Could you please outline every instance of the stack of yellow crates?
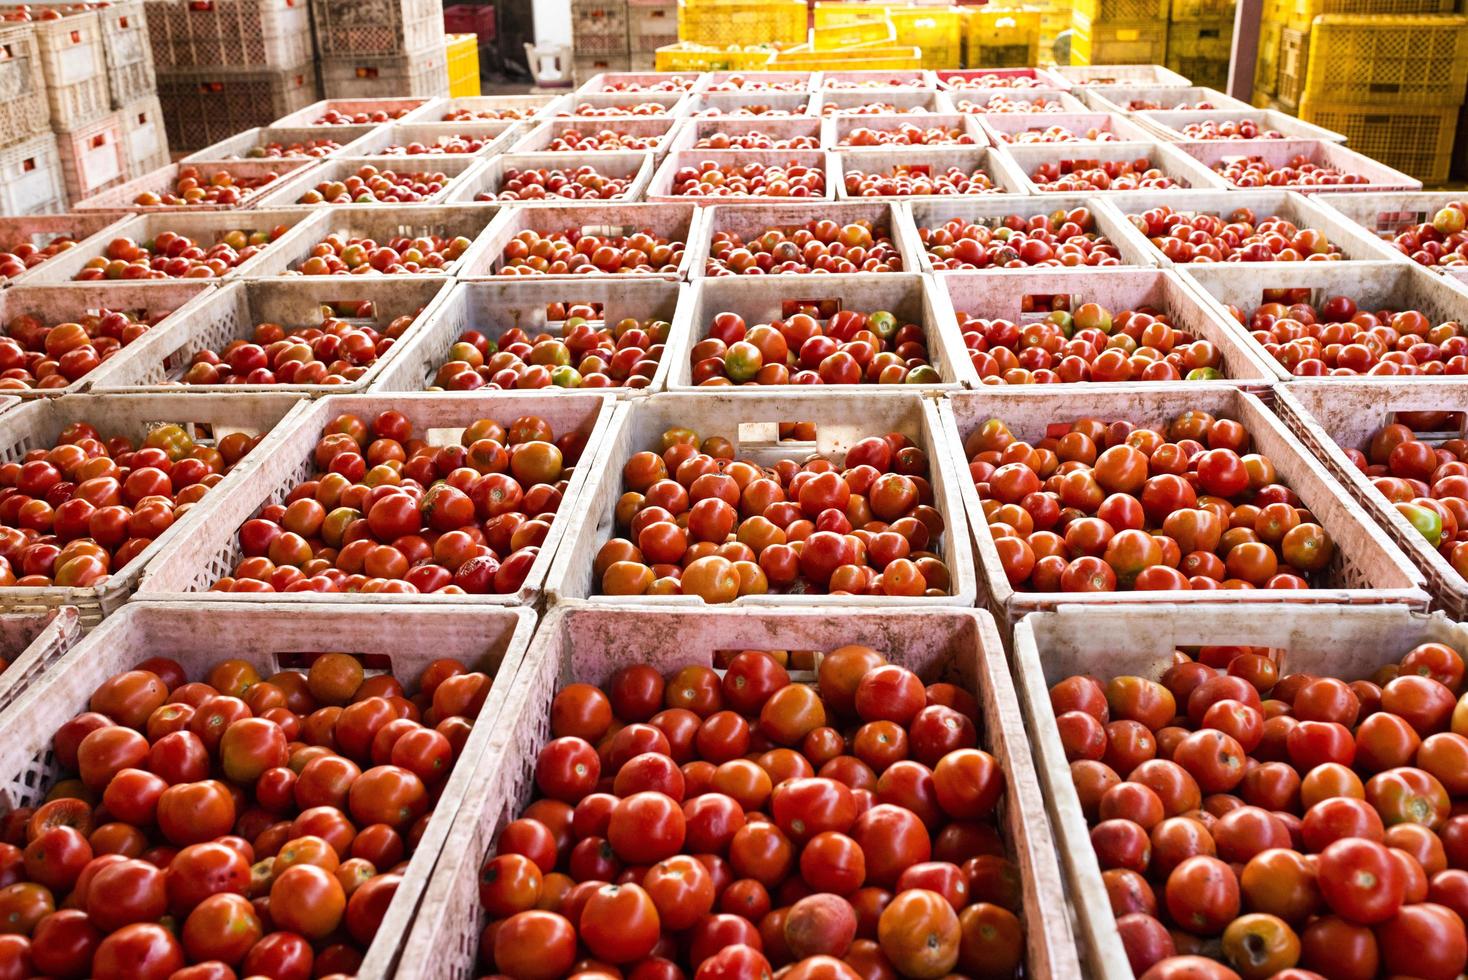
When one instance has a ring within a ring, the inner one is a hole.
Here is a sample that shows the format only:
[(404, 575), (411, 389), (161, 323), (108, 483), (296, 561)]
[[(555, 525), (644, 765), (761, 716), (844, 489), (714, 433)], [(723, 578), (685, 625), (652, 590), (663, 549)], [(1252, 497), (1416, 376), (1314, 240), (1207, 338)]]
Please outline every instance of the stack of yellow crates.
[[(1266, 24), (1283, 23), (1277, 30), (1263, 30), (1256, 79), (1257, 103), (1293, 112), (1302, 119), (1345, 135), (1351, 147), (1429, 184), (1442, 183), (1448, 177), (1458, 116), (1468, 85), (1468, 18), (1451, 14), (1455, 0), (1266, 0)], [(1275, 34), (1279, 39), (1272, 58), (1267, 45)]]
[[(955, 69), (961, 66), (963, 55), (963, 12), (961, 8), (900, 3), (873, 3), (817, 2), (814, 6), (814, 30), (821, 31), (862, 23), (869, 23), (878, 17), (890, 21), (895, 35), (895, 47), (901, 49), (918, 48), (922, 62), (917, 67), (932, 69)], [(890, 69), (896, 66), (883, 64), (881, 68)]]
[(1170, 20), (1168, 27), (1166, 66), (1199, 85), (1222, 89), (1226, 87), (1230, 63), (1234, 18), (1234, 0), (1172, 0)]
[(963, 8), (963, 65), (967, 68), (1000, 68), (1037, 66), (1041, 60), (1040, 44), (1043, 11), (1036, 7), (985, 6)]
[(1071, 65), (1162, 64), (1166, 57), (1170, 0), (1075, 0), (1072, 14)]

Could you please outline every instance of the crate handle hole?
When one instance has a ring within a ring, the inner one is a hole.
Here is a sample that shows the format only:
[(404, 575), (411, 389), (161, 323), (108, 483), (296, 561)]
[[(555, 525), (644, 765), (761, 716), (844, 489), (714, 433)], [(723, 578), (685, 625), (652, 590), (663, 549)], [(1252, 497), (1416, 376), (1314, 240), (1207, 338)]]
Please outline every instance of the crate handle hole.
[(1021, 296), (1020, 315), (1021, 322), (1033, 322), (1047, 320), (1052, 312), (1073, 310), (1076, 306), (1073, 297), (1068, 294), (1029, 294)]
[(742, 450), (753, 450), (762, 446), (767, 447), (787, 446), (793, 443), (814, 444), (818, 442), (819, 433), (815, 422), (742, 422), (738, 424), (737, 435), (738, 444)]

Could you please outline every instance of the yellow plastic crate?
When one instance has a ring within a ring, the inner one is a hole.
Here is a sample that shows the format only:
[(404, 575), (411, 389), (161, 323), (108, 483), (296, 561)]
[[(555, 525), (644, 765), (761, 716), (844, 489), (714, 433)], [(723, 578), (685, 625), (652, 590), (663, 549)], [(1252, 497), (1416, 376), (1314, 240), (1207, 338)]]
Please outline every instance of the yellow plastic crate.
[(942, 69), (959, 67), (962, 60), (963, 38), (963, 11), (958, 8), (906, 4), (819, 2), (814, 7), (814, 28), (818, 30), (870, 20), (874, 15), (884, 16), (893, 23), (896, 44), (903, 47), (914, 46), (922, 50), (922, 68)]
[(1304, 85), (1310, 57), (1310, 32), (1286, 28), (1281, 33), (1277, 66), (1277, 85), (1275, 97), (1293, 113), (1298, 107), (1304, 92)]
[(1345, 135), (1350, 148), (1419, 179), (1426, 184), (1442, 184), (1448, 180), (1459, 110), (1459, 106), (1385, 106), (1313, 101), (1308, 98), (1300, 104), (1299, 118)]
[(1255, 69), (1254, 90), (1265, 95), (1273, 95), (1277, 92), (1281, 33), (1284, 28), (1280, 22), (1266, 20), (1261, 22)]
[(798, 47), (777, 52), (767, 67), (772, 70), (837, 71), (876, 70), (893, 71), (922, 69), (922, 52), (914, 47), (884, 47), (852, 48), (839, 51), (815, 51), (806, 44)]
[(1162, 64), (1166, 58), (1168, 24), (1164, 21), (1147, 24), (1088, 24), (1078, 12), (1074, 15), (1070, 52), (1071, 65), (1101, 65)]
[(807, 9), (803, 0), (685, 0), (679, 7), (678, 34), (680, 41), (719, 47), (778, 43), (799, 44), (807, 39)]
[(752, 47), (747, 49), (739, 46), (730, 48), (712, 47), (680, 42), (658, 48), (655, 53), (654, 62), (655, 72), (750, 71), (768, 67), (774, 50), (767, 47)]
[[(1308, 30), (1314, 19), (1321, 15), (1353, 14), (1381, 16), (1386, 15), (1451, 14), (1456, 10), (1456, 0), (1282, 0), (1286, 6), (1285, 17), (1293, 29)], [(1269, 0), (1266, 0), (1265, 16), (1270, 17)]]
[(809, 43), (813, 49), (819, 51), (836, 50), (864, 46), (893, 46), (896, 41), (895, 29), (891, 20), (884, 16), (875, 14), (852, 22), (815, 27), (811, 29)]
[(1169, 16), (1171, 0), (1075, 0), (1073, 13), (1093, 25), (1111, 22), (1140, 23), (1161, 21), (1165, 24)]
[(1039, 49), (1043, 14), (1037, 9), (995, 9), (980, 7), (964, 9), (964, 68), (979, 68), (1029, 67), (1038, 64), (1040, 55)]
[(480, 95), (480, 77), (478, 51), (478, 36), (474, 34), (457, 34), (446, 36), (447, 71), (450, 97), (476, 97)]
[[(1172, 23), (1212, 20), (1225, 17), (1232, 21), (1234, 13), (1235, 0), (1171, 0), (1170, 19)], [(1266, 5), (1275, 0), (1266, 0)]]
[(1311, 29), (1309, 56), (1302, 97), (1311, 101), (1338, 100), (1344, 93), (1361, 102), (1376, 105), (1442, 105), (1462, 103), (1468, 82), (1468, 16), (1403, 16), (1397, 17), (1329, 15), (1316, 18)]

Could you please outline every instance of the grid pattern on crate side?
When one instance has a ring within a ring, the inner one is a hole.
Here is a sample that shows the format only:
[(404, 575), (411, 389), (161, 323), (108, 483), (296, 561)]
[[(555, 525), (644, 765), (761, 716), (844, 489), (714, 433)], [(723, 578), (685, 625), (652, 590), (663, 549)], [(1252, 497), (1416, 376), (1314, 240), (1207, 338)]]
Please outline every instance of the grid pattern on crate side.
[(628, 49), (633, 54), (651, 54), (664, 45), (676, 43), (678, 39), (677, 34), (678, 12), (676, 3), (641, 4), (633, 2), (628, 4)]
[(143, 0), (120, 0), (98, 11), (102, 29), (102, 36), (106, 61), (109, 71), (140, 63), (151, 63), (152, 58), (146, 13)]
[(1156, 21), (1167, 22), (1169, 14), (1170, 0), (1074, 0), (1073, 16), (1092, 24), (1103, 22), (1120, 22), (1127, 23)]
[(116, 68), (109, 66), (107, 70), (108, 78), (108, 87), (113, 108), (119, 108), (128, 103), (153, 95), (157, 86), (155, 70), (150, 56), (148, 60), (135, 62)]
[(74, 129), (101, 118), (111, 110), (106, 61), (101, 32), (101, 20), (95, 12), (71, 13), (59, 19), (35, 22), (36, 32), (53, 129), (61, 130)]
[(62, 164), (57, 142), (53, 134), (48, 132), (0, 149), (0, 208), (7, 214), (20, 215), (64, 212), (67, 199)]
[(363, 58), (331, 59), (322, 61), (323, 96), (328, 99), (349, 99), (446, 96), (448, 91), (447, 53), (441, 48), (428, 54), (413, 57), (372, 59)]
[(1286, 28), (1281, 31), (1276, 68), (1276, 86), (1273, 95), (1291, 112), (1298, 108), (1302, 97), (1310, 58), (1310, 31)]
[(30, 24), (0, 27), (0, 101), (0, 145), (7, 145), (47, 130), (49, 125), (50, 111), (36, 33)]
[(389, 57), (422, 54), (443, 44), (444, 32), (441, 5), (433, 0), (313, 0), (311, 6), (316, 28), (317, 54), (323, 58), (360, 57)]
[(1468, 17), (1371, 17), (1325, 16), (1311, 25), (1309, 57), (1301, 99), (1338, 99), (1347, 92), (1352, 100), (1366, 103), (1397, 105), (1438, 105), (1462, 103), (1468, 80)]
[(1456, 0), (1278, 0), (1279, 10), (1289, 22), (1291, 27), (1300, 30), (1307, 30), (1317, 16), (1339, 14), (1386, 15), (1452, 14), (1457, 7)]
[(805, 4), (799, 0), (682, 0), (679, 5), (678, 24), (678, 40), (719, 47), (739, 45), (781, 43), (798, 44), (806, 39), (808, 18)]
[(174, 149), (193, 150), (221, 141), (246, 129), (270, 125), (274, 120), (312, 104), (317, 98), (314, 67), (308, 64), (288, 71), (162, 73), (158, 76), (159, 94), (169, 142)]
[(1167, 21), (1130, 23), (1116, 22), (1085, 22), (1077, 12), (1073, 24), (1071, 43), (1071, 63), (1077, 65), (1161, 64), (1165, 61), (1168, 31)]
[(124, 148), (130, 174), (140, 175), (168, 165), (170, 159), (167, 135), (164, 123), (161, 105), (156, 95), (151, 95), (120, 107), (117, 113), (122, 127)]
[(978, 68), (1026, 67), (1038, 64), (1042, 13), (1036, 9), (994, 9), (980, 8), (965, 8), (963, 25), (963, 62), (965, 67)]
[(578, 61), (588, 56), (626, 56), (629, 49), (629, 23), (627, 13), (628, 9), (626, 3), (607, 3), (593, 6), (578, 7), (575, 12), (572, 26), (574, 52)]
[(1448, 181), (1459, 114), (1459, 106), (1386, 106), (1314, 102), (1306, 99), (1299, 107), (1299, 118), (1347, 136), (1347, 146), (1373, 159), (1417, 178), (1425, 184), (1440, 184)]
[(161, 70), (207, 69), (217, 71), (228, 69), (239, 70), (286, 69), (308, 62), (312, 56), (308, 0), (207, 0), (201, 3), (188, 3), (175, 0), (146, 0), (150, 39), (156, 67)]

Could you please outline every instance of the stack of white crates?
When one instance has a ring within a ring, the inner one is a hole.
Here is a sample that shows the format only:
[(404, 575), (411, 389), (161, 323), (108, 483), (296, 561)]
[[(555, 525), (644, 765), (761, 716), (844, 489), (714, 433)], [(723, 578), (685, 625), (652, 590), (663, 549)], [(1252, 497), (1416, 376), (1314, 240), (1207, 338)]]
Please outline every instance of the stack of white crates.
[(312, 14), (315, 19), (317, 51), (326, 99), (447, 96), (448, 92), (448, 70), (442, 6), (439, 0), (312, 0)]

